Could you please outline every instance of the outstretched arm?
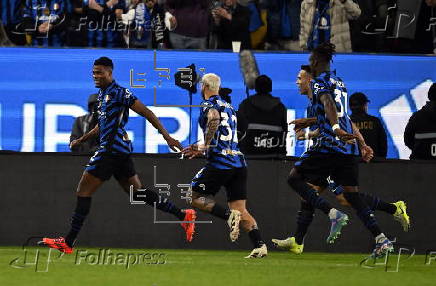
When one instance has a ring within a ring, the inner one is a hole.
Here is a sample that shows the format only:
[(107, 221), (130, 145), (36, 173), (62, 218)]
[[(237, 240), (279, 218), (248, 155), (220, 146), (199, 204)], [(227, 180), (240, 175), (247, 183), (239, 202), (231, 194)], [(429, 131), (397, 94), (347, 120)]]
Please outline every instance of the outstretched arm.
[(289, 124), (294, 124), (294, 131), (298, 132), (303, 129), (311, 126), (317, 123), (317, 119), (316, 117), (312, 117), (310, 118), (304, 118), (296, 119), (290, 122)]
[(190, 159), (203, 155), (206, 150), (210, 147), (210, 143), (212, 140), (220, 124), (220, 115), (216, 109), (210, 108), (207, 114), (207, 124), (204, 144), (194, 144), (189, 146), (183, 150), (183, 154), (187, 156)]
[[(130, 108), (134, 111), (147, 119), (159, 132), (164, 138), (167, 142), (170, 148), (174, 151), (178, 151), (182, 150), (182, 146), (181, 146), (180, 142), (170, 136), (168, 132), (161, 123), (160, 121), (152, 111), (148, 108), (147, 108), (138, 98)], [(175, 149), (178, 148), (179, 150)]]

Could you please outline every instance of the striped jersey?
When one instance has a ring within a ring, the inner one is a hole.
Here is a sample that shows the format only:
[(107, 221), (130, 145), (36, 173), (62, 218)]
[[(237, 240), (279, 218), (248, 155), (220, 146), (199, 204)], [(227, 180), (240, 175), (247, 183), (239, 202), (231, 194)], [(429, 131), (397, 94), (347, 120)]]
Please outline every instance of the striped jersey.
[(349, 117), (347, 113), (347, 107), (348, 101), (347, 96), (347, 90), (342, 80), (338, 77), (330, 72), (324, 72), (316, 78), (311, 81), (311, 89), (313, 94), (312, 101), (312, 110), (317, 119), (317, 126), (320, 130), (320, 136), (316, 138), (314, 143), (310, 149), (310, 151), (321, 153), (336, 153), (350, 155), (358, 155), (359, 153), (357, 143), (347, 144), (339, 139), (334, 133), (331, 125), (326, 116), (323, 103), (320, 100), (320, 96), (324, 94), (330, 95), (335, 102), (338, 118), (340, 128), (348, 133), (352, 134), (353, 132), (351, 119)]
[(205, 137), (207, 129), (207, 115), (210, 109), (216, 109), (220, 115), (220, 124), (211, 142), (206, 155), (208, 162), (208, 166), (218, 169), (228, 169), (246, 167), (245, 159), (243, 153), (239, 150), (237, 132), (237, 120), (236, 113), (231, 105), (222, 99), (219, 95), (215, 95), (207, 100), (203, 101), (200, 113), (199, 124), (202, 129)]
[(100, 143), (99, 152), (118, 153), (128, 154), (132, 152), (132, 146), (131, 142), (128, 138), (125, 126), (127, 124), (129, 115), (129, 109), (134, 103), (137, 98), (127, 89), (122, 87), (114, 81), (106, 88), (99, 90), (98, 97), (98, 120), (100, 136), (99, 137)]

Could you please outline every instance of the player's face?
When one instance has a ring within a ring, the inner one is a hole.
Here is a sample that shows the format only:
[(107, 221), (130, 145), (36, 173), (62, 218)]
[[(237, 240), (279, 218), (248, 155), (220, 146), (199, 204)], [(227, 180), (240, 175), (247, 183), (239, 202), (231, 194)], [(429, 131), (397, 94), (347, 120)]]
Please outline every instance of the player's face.
[(307, 95), (308, 95), (309, 91), (310, 76), (309, 75), (306, 71), (302, 70), (298, 73), (296, 83), (298, 87), (300, 94)]
[(100, 88), (101, 88), (105, 87), (111, 83), (112, 79), (112, 73), (110, 68), (103, 66), (95, 65), (97, 66), (93, 66), (93, 78), (95, 85), (95, 87)]

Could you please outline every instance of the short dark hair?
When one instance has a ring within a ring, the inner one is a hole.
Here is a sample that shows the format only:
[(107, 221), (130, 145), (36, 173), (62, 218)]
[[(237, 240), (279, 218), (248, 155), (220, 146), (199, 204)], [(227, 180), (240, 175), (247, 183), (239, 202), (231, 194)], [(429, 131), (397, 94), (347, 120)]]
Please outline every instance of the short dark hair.
[(428, 94), (428, 99), (431, 101), (436, 101), (436, 83), (433, 83), (429, 89)]
[(258, 93), (270, 93), (272, 90), (272, 81), (268, 76), (264, 75), (261, 75), (257, 77), (255, 81), (255, 91)]
[(313, 56), (319, 61), (326, 63), (328, 63), (331, 61), (332, 61), (333, 56), (335, 53), (335, 48), (336, 48), (334, 44), (328, 42), (324, 42), (316, 47), (312, 51)]
[(94, 65), (99, 65), (109, 67), (112, 69), (114, 68), (114, 67), (113, 63), (111, 59), (107, 57), (101, 57), (99, 58), (94, 61)]
[(311, 74), (311, 67), (308, 65), (301, 65), (301, 70), (302, 70), (310, 74)]

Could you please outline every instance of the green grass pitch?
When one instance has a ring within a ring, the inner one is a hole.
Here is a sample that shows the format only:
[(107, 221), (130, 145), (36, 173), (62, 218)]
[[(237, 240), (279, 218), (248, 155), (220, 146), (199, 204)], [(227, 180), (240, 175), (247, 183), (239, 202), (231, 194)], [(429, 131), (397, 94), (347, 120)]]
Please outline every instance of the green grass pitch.
[[(398, 272), (386, 272), (385, 266), (368, 263), (366, 267), (361, 267), (360, 262), (365, 258), (365, 254), (347, 254), (307, 253), (297, 256), (287, 252), (271, 251), (268, 257), (261, 259), (243, 259), (248, 251), (173, 250), (165, 249), (109, 249), (113, 256), (94, 248), (80, 248), (80, 256), (77, 249), (74, 254), (59, 258), (57, 251), (51, 253), (51, 261), (47, 263), (49, 253), (47, 249), (36, 247), (28, 248), (26, 261), (24, 257), (24, 250), (19, 247), (1, 247), (0, 252), (0, 285), (5, 286), (42, 285), (46, 286), (93, 285), (117, 286), (136, 285), (140, 286), (217, 285), (221, 286), (244, 285), (319, 285), (323, 286), (334, 285), (345, 285), (349, 286), (360, 285), (387, 285), (391, 286), (408, 285), (436, 285), (436, 260), (429, 265), (425, 265), (425, 255), (416, 255), (406, 260), (407, 255), (401, 257)], [(396, 271), (398, 255), (392, 255), (388, 261), (388, 271)], [(131, 262), (127, 270), (126, 261), (128, 257)]]

